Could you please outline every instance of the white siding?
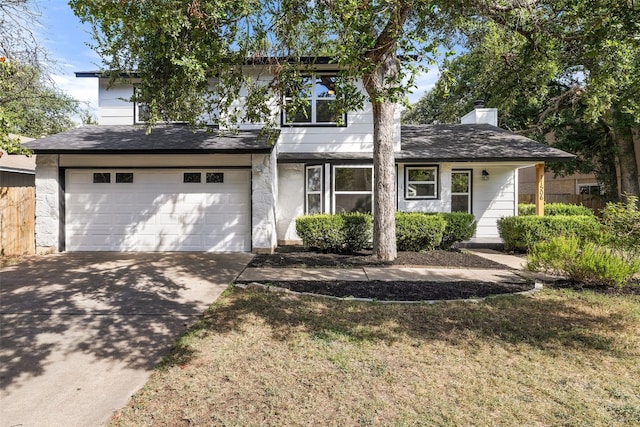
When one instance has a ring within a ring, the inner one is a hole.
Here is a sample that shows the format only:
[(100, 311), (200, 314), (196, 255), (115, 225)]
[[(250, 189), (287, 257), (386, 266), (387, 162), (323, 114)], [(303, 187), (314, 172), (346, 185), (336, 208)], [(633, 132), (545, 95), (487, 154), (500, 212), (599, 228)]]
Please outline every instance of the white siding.
[(101, 78), (99, 84), (99, 102), (98, 123), (101, 125), (130, 125), (134, 124), (134, 104), (128, 101), (133, 94), (133, 85), (129, 84), (119, 83), (107, 88), (108, 84), (107, 79)]
[(300, 239), (296, 232), (295, 222), (296, 218), (304, 214), (305, 198), (305, 172), (304, 165), (298, 164), (280, 164), (278, 167), (278, 184), (279, 188), (278, 193), (279, 196), (277, 206), (277, 234), (279, 242), (298, 242)]

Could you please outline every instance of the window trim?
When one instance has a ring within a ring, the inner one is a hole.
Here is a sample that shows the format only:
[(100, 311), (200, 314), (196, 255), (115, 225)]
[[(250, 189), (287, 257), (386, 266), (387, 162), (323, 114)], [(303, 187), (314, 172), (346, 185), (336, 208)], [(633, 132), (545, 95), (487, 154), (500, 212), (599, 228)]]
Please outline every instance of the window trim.
[[(373, 164), (333, 164), (331, 171), (332, 174), (331, 179), (331, 189), (332, 213), (336, 214), (336, 195), (350, 195), (348, 194), (357, 195), (371, 195), (371, 212), (373, 215), (375, 206), (374, 191), (375, 181)], [(371, 170), (371, 191), (340, 191), (336, 190), (336, 175), (337, 177), (336, 168), (360, 169), (363, 168), (367, 168)]]
[[(305, 183), (304, 185), (305, 189), (305, 202), (304, 211), (306, 215), (309, 215), (309, 201), (308, 197), (311, 195), (320, 195), (320, 212), (324, 214), (324, 189), (324, 165), (320, 164), (310, 164), (305, 166), (305, 175), (304, 173)], [(318, 169), (320, 172), (320, 191), (309, 191), (309, 171), (313, 169)]]
[[(468, 194), (468, 209), (467, 213), (473, 214), (473, 169), (451, 169), (451, 176), (455, 173), (467, 173), (469, 177), (469, 186), (468, 193), (453, 193), (453, 181), (451, 184), (451, 196), (458, 195), (463, 195)], [(449, 211), (453, 212), (451, 208), (451, 206)]]
[[(440, 174), (439, 165), (404, 165), (404, 200), (440, 200), (440, 181), (439, 176)], [(432, 183), (434, 186), (434, 196), (413, 196), (409, 195), (409, 185), (414, 183), (417, 184), (428, 184)], [(435, 181), (409, 181), (409, 171), (417, 169), (430, 169), (434, 170), (434, 175)]]
[[(577, 195), (588, 196), (592, 196), (601, 195), (602, 193), (602, 188), (600, 184), (596, 183), (577, 183), (576, 186), (576, 193)], [(581, 187), (589, 187), (589, 193), (583, 195), (580, 191)], [(599, 190), (598, 193), (594, 194), (591, 193), (591, 187), (598, 187)]]
[[(339, 77), (337, 71), (318, 71), (303, 75), (302, 78), (309, 78), (312, 82), (312, 86), (310, 90), (311, 95), (309, 98), (311, 109), (311, 122), (288, 122), (286, 115), (286, 108), (281, 108), (281, 126), (286, 127), (347, 127), (347, 114), (343, 112), (343, 120), (340, 122), (317, 122), (317, 102), (318, 100), (315, 88), (316, 84), (317, 76), (332, 76), (337, 78)], [(286, 104), (291, 97), (283, 96), (283, 104)]]

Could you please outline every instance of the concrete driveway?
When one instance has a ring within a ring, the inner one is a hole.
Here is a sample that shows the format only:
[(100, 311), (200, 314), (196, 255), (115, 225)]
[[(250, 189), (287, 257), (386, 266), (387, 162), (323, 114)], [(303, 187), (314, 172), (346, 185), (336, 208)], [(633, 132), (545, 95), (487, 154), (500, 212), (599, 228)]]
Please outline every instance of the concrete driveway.
[(145, 383), (154, 366), (166, 353), (176, 338), (187, 329), (240, 273), (252, 257), (248, 254), (156, 253), (70, 253), (40, 257), (0, 270), (0, 426), (98, 426), (104, 424), (115, 410), (125, 405), (131, 395)]

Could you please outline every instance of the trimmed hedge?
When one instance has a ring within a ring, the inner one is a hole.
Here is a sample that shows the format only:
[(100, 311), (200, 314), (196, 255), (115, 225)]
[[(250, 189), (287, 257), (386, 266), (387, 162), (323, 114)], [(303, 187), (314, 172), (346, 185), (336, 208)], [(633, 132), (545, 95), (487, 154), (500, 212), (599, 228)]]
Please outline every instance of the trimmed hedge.
[(554, 237), (561, 236), (569, 237), (573, 236), (582, 240), (593, 241), (599, 241), (601, 226), (594, 215), (577, 215), (575, 216), (517, 216), (501, 218), (497, 223), (500, 236), (504, 242), (506, 250), (527, 251), (532, 248), (534, 244), (549, 240)]
[(396, 226), (397, 249), (400, 251), (424, 251), (433, 250), (441, 244), (443, 236), (447, 223), (443, 217), (439, 215), (429, 215), (419, 212), (395, 212)]
[[(545, 215), (552, 216), (569, 216), (584, 215), (593, 216), (594, 214), (592, 210), (582, 205), (576, 205), (560, 203), (546, 203), (544, 211)], [(528, 216), (535, 215), (535, 204), (526, 204), (522, 203), (518, 205), (519, 216)]]
[(372, 236), (372, 220), (371, 215), (360, 213), (344, 213), (342, 214), (326, 214), (306, 215), (296, 219), (296, 230), (306, 248), (312, 248), (327, 252), (355, 252), (361, 250), (369, 244)]
[(446, 225), (443, 235), (442, 241), (439, 247), (440, 249), (447, 250), (451, 249), (455, 243), (463, 241), (472, 238), (476, 230), (477, 224), (473, 215), (468, 213), (460, 212), (453, 212), (451, 213), (441, 213), (437, 214), (445, 219)]

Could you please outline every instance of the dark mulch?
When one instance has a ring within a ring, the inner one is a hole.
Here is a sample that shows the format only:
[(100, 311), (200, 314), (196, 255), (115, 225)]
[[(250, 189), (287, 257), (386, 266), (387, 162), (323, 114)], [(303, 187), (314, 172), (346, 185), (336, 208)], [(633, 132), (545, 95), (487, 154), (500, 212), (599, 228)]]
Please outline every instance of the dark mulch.
[(249, 266), (259, 268), (265, 267), (280, 268), (312, 268), (325, 267), (342, 268), (391, 265), (398, 266), (430, 266), (468, 268), (509, 269), (509, 267), (478, 256), (473, 254), (460, 251), (445, 251), (437, 250), (425, 252), (399, 252), (396, 260), (390, 263), (381, 262), (374, 257), (371, 251), (365, 251), (353, 254), (338, 254), (314, 252), (305, 250), (303, 246), (284, 246), (278, 248), (274, 254), (259, 254), (254, 257)]
[(505, 294), (531, 290), (535, 286), (531, 283), (501, 283), (479, 282), (436, 282), (402, 281), (395, 282), (381, 281), (356, 282), (352, 281), (279, 281), (275, 282), (271, 281), (269, 285), (287, 289), (297, 292), (303, 292), (341, 297), (367, 298), (382, 301), (412, 301), (445, 300), (477, 298), (500, 294)]
[(600, 284), (575, 282), (562, 279), (559, 279), (555, 281), (549, 281), (545, 283), (545, 286), (549, 288), (562, 289), (567, 289), (579, 291), (590, 291), (602, 294), (611, 295), (636, 295), (640, 296), (640, 279), (632, 280), (630, 284), (622, 288)]

